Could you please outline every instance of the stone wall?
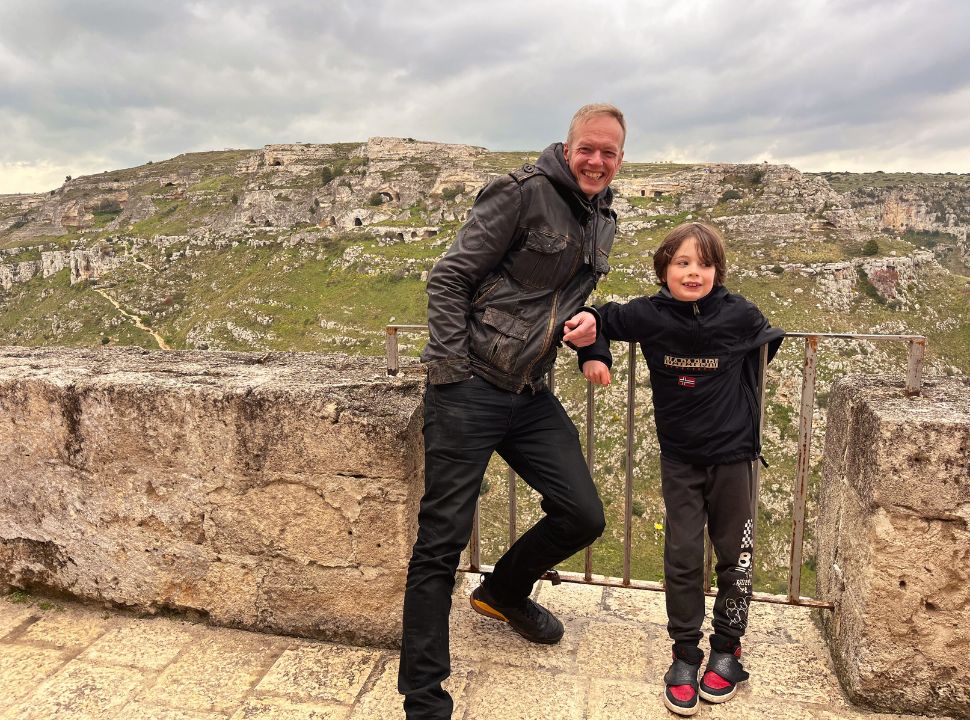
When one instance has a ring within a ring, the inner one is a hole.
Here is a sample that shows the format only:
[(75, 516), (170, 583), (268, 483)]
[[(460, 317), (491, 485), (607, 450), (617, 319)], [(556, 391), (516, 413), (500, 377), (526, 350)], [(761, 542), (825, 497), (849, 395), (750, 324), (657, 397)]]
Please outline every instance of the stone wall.
[(164, 609), (194, 611), (217, 624), (386, 646), (398, 643), (404, 582), (423, 478), (421, 442), (421, 383), (415, 379), (387, 379), (382, 359), (325, 355), (0, 348), (0, 586), (39, 588), (152, 612)]
[(970, 539), (970, 379), (935, 378), (925, 382), (923, 396), (907, 399), (899, 382), (881, 378), (848, 377), (837, 382), (830, 396), (817, 534), (819, 598), (834, 602), (834, 612), (821, 615), (839, 677), (853, 702), (896, 712), (949, 714), (970, 719)]

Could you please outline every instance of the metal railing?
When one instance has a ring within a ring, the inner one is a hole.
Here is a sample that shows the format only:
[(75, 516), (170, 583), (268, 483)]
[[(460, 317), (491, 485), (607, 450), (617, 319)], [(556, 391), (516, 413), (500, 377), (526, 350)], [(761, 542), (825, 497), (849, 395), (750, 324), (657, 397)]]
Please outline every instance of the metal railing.
[[(801, 572), (812, 441), (812, 425), (815, 402), (816, 363), (819, 341), (825, 339), (843, 339), (857, 341), (900, 341), (908, 343), (908, 361), (904, 392), (908, 395), (919, 395), (926, 339), (918, 335), (887, 335), (790, 332), (785, 338), (805, 338), (800, 405), (796, 473), (794, 481), (791, 545), (786, 596), (753, 592), (753, 600), (765, 602), (831, 609), (831, 603), (801, 595)], [(551, 580), (662, 591), (663, 583), (631, 578), (635, 417), (636, 361), (636, 343), (629, 343), (626, 410), (623, 560), (623, 577), (619, 578), (593, 574), (591, 546), (586, 548), (584, 573), (563, 572), (549, 573)], [(587, 382), (586, 423), (586, 459), (590, 474), (595, 476), (594, 438), (595, 434), (595, 387)], [(387, 374), (394, 375), (399, 371), (398, 332), (427, 331), (424, 325), (387, 325)], [(477, 503), (469, 549), (469, 565), (460, 569), (469, 572), (489, 571), (492, 567), (481, 563), (479, 508)], [(509, 504), (509, 546), (517, 539), (517, 521), (516, 474), (509, 468), (507, 476)], [(760, 409), (759, 440), (764, 421), (764, 395), (767, 361), (767, 345), (760, 350), (757, 397)], [(757, 538), (761, 464), (753, 462), (754, 505), (752, 509), (753, 537)], [(714, 595), (711, 584), (713, 557), (711, 542), (706, 538), (704, 593)], [(554, 368), (548, 375), (548, 386), (555, 392)]]

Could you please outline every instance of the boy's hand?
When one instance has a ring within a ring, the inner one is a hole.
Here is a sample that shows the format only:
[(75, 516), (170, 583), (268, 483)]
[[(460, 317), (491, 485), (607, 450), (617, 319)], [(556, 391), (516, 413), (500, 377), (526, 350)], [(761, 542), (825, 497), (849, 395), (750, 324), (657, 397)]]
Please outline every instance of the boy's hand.
[(582, 367), (583, 374), (587, 380), (595, 385), (601, 385), (606, 386), (610, 384), (611, 380), (611, 375), (609, 367), (603, 362), (596, 360), (591, 360), (584, 363)]
[(577, 348), (585, 347), (592, 344), (596, 340), (597, 332), (596, 320), (592, 313), (581, 311), (565, 322), (564, 325), (566, 331), (563, 336), (563, 341)]

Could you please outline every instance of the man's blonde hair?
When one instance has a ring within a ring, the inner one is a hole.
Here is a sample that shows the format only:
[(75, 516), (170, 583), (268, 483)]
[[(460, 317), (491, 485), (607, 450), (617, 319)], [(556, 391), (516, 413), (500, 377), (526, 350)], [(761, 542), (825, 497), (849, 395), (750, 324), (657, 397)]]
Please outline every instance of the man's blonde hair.
[(592, 117), (601, 115), (610, 116), (617, 120), (621, 127), (623, 135), (621, 143), (621, 150), (624, 144), (627, 130), (624, 115), (616, 106), (606, 103), (594, 103), (585, 105), (578, 110), (574, 115), (570, 124), (567, 135), (567, 145), (572, 145), (574, 133), (577, 127), (584, 122)]

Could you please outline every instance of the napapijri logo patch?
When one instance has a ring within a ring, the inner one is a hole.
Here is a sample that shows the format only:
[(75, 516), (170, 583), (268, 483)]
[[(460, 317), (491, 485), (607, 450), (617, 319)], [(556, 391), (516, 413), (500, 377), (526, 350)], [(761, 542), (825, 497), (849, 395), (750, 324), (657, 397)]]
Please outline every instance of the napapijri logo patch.
[(719, 365), (719, 358), (685, 358), (666, 355), (664, 357), (664, 365), (671, 368), (709, 370), (716, 370)]
[(683, 387), (690, 388), (694, 388), (696, 384), (696, 378), (688, 376), (678, 376), (678, 385)]

